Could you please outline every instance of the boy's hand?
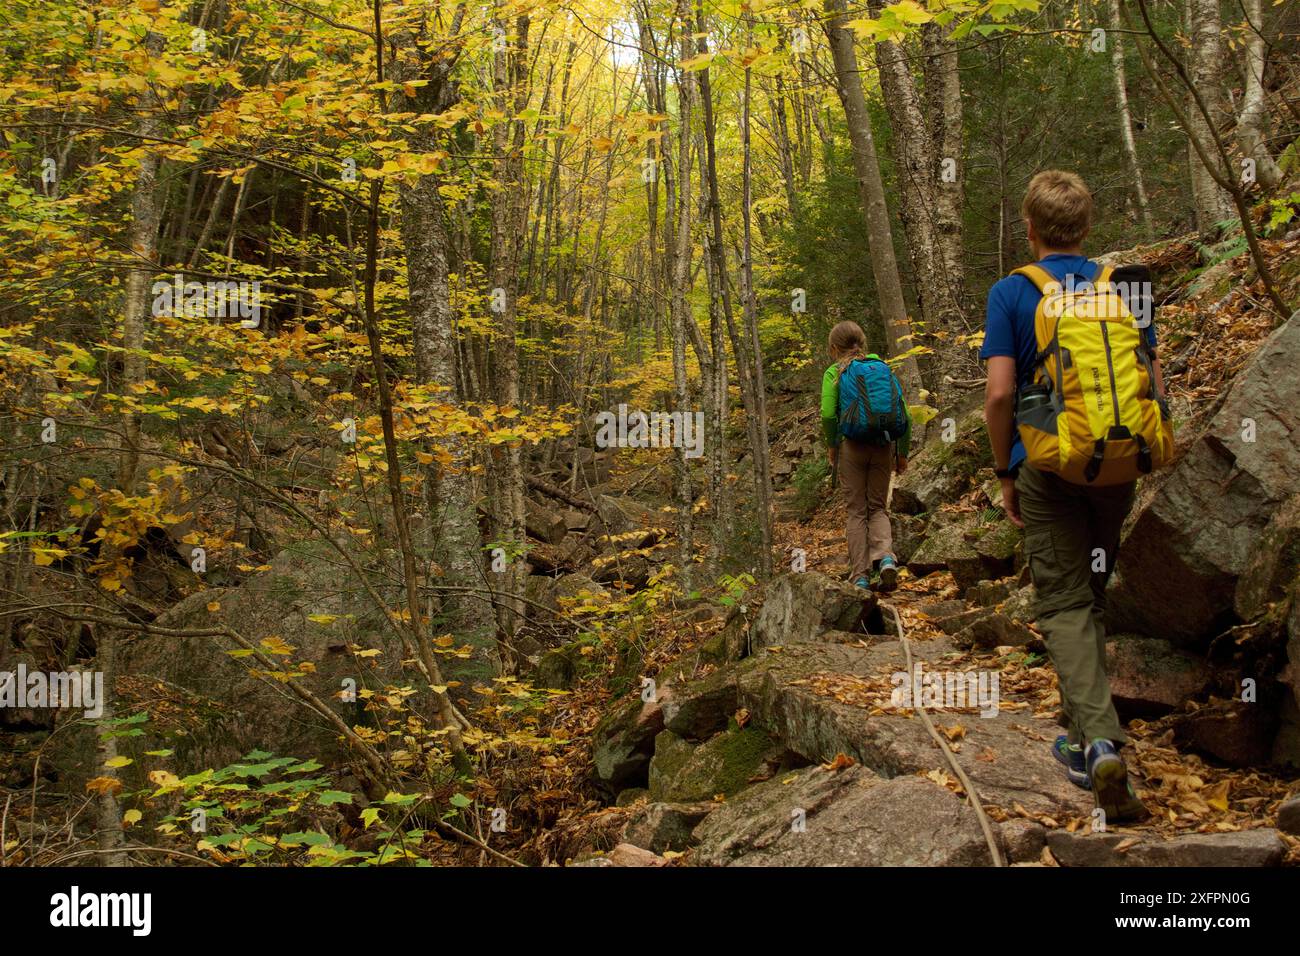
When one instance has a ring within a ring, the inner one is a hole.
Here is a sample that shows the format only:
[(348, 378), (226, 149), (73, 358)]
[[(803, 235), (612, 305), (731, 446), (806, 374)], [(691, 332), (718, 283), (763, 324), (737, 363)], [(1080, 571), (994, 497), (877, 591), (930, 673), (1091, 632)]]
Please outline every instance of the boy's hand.
[(895, 458), (895, 473), (899, 475), (903, 475), (907, 469), (908, 465), (908, 457), (900, 455)]
[(1009, 477), (1000, 479), (1003, 505), (1003, 509), (1010, 521), (1016, 526), (1021, 528), (1025, 526), (1019, 510), (1018, 495), (1014, 479)]

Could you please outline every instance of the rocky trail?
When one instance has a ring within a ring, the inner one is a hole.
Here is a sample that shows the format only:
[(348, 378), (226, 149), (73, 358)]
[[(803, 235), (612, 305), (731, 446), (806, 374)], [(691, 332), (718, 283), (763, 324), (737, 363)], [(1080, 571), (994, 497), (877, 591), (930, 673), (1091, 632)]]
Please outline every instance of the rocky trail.
[[(1139, 826), (1103, 825), (1088, 793), (1072, 786), (1050, 753), (1059, 702), (1055, 676), (1032, 620), (1033, 593), (1018, 531), (1001, 516), (978, 410), (956, 418), (952, 441), (930, 442), (892, 492), (895, 547), (907, 570), (899, 591), (884, 597), (897, 609), (919, 671), (968, 683), (967, 706), (926, 706), (995, 825), (999, 853), (1014, 866), (1268, 866), (1300, 863), (1300, 720), (1300, 613), (1297, 609), (1300, 376), (1290, 358), (1300, 346), (1299, 315), (1264, 339), (1220, 389), (1182, 389), (1181, 460), (1145, 490), (1129, 522), (1108, 612), (1108, 670), (1117, 707), (1134, 740), (1129, 761), (1135, 787), (1154, 813)], [(794, 479), (783, 491), (780, 539), (804, 570), (785, 573), (745, 600), (692, 649), (661, 668), (650, 691), (624, 701), (592, 733), (594, 778), (615, 802), (577, 838), (555, 848), (590, 865), (987, 865), (994, 861), (973, 809), (916, 712), (890, 696), (908, 680), (904, 649), (881, 598), (845, 584), (839, 511), (823, 499), (808, 520), (799, 520), (798, 458), (813, 461), (812, 415), (796, 407), (789, 414), (775, 470)], [(997, 703), (991, 710), (974, 699), (980, 678), (997, 681)], [(1269, 432), (1253, 441), (1239, 440), (1246, 420)]]
[[(548, 865), (991, 865), (994, 855), (960, 777), (969, 780), (988, 818), (1000, 860), (1015, 866), (1274, 866), (1300, 863), (1300, 370), (1300, 315), (1272, 330), (1244, 296), (1207, 286), (1166, 302), (1164, 331), (1180, 455), (1175, 465), (1141, 487), (1109, 594), (1107, 665), (1116, 704), (1134, 742), (1128, 765), (1153, 817), (1138, 826), (1100, 825), (1089, 794), (1072, 786), (1048, 749), (1058, 732), (1056, 678), (1033, 620), (1033, 593), (1019, 531), (1003, 517), (977, 399), (930, 423), (930, 438), (892, 488), (894, 548), (905, 570), (898, 590), (882, 597), (847, 585), (841, 510), (825, 471), (809, 384), (794, 377), (774, 385), (770, 410), (783, 571), (760, 587), (740, 574), (703, 593), (682, 595), (670, 570), (676, 552), (667, 469), (584, 447), (528, 464), (526, 628), (517, 635), (520, 674), (500, 676), (491, 638), (438, 639), (459, 708), (474, 719), (489, 764), (475, 788), (519, 823), (491, 852)], [(402, 765), (419, 766), (425, 695), (411, 688), (402, 648), (373, 598), (399, 605), (398, 554), (360, 549), (345, 537), (299, 541), (247, 576), (170, 602), (177, 572), (165, 555), (145, 555), (137, 574), (167, 608), (125, 646), (118, 692), (127, 710), (149, 715), (149, 733), (119, 741), (127, 790), (145, 794), (161, 747), (179, 775), (232, 764), (255, 750), (318, 759), (333, 766), (331, 785), (350, 798), (340, 829), (365, 842), (362, 812), (381, 797), (348, 769), (354, 756), (334, 726), (247, 665), (212, 629), (224, 627), (295, 661), (295, 680)], [(62, 839), (64, 801), (76, 802), (96, 767), (94, 725), (8, 709), (2, 715), (4, 785), (46, 803), (21, 824), (25, 840)], [(37, 666), (41, 649), (3, 646), (0, 667)], [(923, 707), (963, 773), (956, 774), (919, 715)], [(339, 683), (354, 680), (362, 702), (340, 699)], [(1171, 270), (1185, 269), (1184, 253), (1164, 248)]]

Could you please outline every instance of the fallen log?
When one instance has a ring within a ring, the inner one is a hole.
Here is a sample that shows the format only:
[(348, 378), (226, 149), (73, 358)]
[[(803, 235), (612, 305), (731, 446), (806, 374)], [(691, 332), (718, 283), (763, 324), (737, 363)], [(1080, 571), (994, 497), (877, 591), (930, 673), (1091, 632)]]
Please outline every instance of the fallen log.
[(531, 488), (543, 494), (568, 504), (574, 508), (594, 514), (598, 514), (598, 509), (593, 503), (577, 496), (559, 486), (540, 478), (525, 475), (525, 482)]

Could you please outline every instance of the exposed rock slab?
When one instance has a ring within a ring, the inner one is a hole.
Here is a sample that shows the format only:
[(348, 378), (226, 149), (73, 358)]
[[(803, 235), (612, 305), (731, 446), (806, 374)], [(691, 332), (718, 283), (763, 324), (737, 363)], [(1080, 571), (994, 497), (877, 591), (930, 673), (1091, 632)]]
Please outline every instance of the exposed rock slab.
[(755, 785), (708, 816), (694, 831), (698, 844), (691, 857), (693, 864), (714, 866), (977, 866), (991, 863), (989, 851), (974, 811), (955, 795), (927, 779), (912, 776), (886, 780), (856, 765), (836, 772), (813, 766)]
[(1061, 866), (1164, 867), (1262, 867), (1280, 865), (1286, 849), (1276, 830), (1261, 828), (1236, 832), (1214, 833), (1192, 833), (1165, 839), (1157, 835), (1139, 835), (1123, 833), (1073, 833), (1063, 830), (1050, 831), (1047, 835), (1047, 846)]
[[(841, 752), (888, 776), (905, 775), (943, 767), (945, 760), (919, 718), (899, 712), (879, 712), (817, 692), (807, 679), (819, 673), (866, 677), (905, 669), (900, 644), (891, 641), (865, 649), (838, 645), (801, 645), (783, 649), (779, 654), (764, 654), (743, 665), (739, 680), (740, 700), (753, 719), (808, 761), (828, 762)], [(1048, 747), (1059, 731), (1054, 722), (1022, 710), (1005, 710), (988, 720), (975, 713), (932, 712), (937, 727), (964, 727), (957, 759), (976, 786), (984, 802), (1010, 808), (1016, 802), (1031, 812), (1053, 815), (1086, 814), (1093, 808), (1090, 796), (1069, 784)], [(914, 659), (941, 667), (941, 656), (952, 651), (951, 644), (937, 641), (913, 641)]]

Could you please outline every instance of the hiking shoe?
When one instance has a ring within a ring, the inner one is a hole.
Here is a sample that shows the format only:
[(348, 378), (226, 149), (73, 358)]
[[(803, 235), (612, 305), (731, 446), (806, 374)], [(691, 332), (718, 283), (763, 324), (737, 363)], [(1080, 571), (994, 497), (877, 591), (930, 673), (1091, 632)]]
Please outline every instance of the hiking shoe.
[(1067, 735), (1059, 735), (1052, 748), (1053, 756), (1064, 765), (1067, 771), (1067, 776), (1071, 783), (1082, 789), (1091, 790), (1091, 783), (1087, 770), (1085, 754), (1082, 747), (1069, 744)]
[(860, 577), (855, 582), (855, 586), (860, 589), (866, 590), (870, 590), (870, 581), (865, 577)]
[(1096, 804), (1103, 810), (1107, 822), (1134, 822), (1145, 818), (1150, 814), (1133, 790), (1128, 778), (1126, 767), (1114, 744), (1107, 740), (1095, 740), (1088, 747), (1086, 753), (1086, 766)]
[(898, 566), (893, 556), (886, 556), (880, 560), (879, 572), (881, 589), (885, 591), (891, 591), (895, 589), (897, 585), (898, 571)]

